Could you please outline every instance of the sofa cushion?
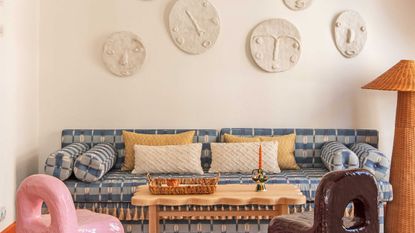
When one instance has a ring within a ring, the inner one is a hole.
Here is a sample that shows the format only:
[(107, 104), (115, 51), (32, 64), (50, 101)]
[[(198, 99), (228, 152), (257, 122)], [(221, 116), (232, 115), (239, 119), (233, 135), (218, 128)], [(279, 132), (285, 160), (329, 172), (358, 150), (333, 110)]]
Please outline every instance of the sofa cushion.
[(210, 143), (213, 142), (223, 141), (224, 134), (228, 134), (240, 136), (272, 136), (292, 134), (296, 134), (295, 157), (297, 164), (302, 168), (322, 168), (324, 165), (321, 160), (321, 148), (323, 144), (329, 141), (337, 141), (349, 145), (360, 142), (367, 143), (377, 148), (378, 143), (378, 133), (376, 130), (354, 129), (310, 129), (276, 128), (225, 128), (220, 131), (220, 138), (218, 131), (214, 129), (67, 129), (62, 131), (62, 148), (72, 143), (77, 142), (85, 143), (92, 147), (97, 144), (104, 143), (109, 143), (113, 144), (117, 151), (117, 160), (115, 168), (120, 169), (124, 161), (124, 151), (125, 147), (122, 135), (123, 130), (137, 133), (146, 134), (175, 134), (190, 131), (195, 131), (193, 142), (203, 143), (203, 148), (201, 156), (202, 165), (205, 172), (209, 170), (211, 159)]
[(360, 167), (368, 170), (373, 173), (375, 177), (379, 180), (388, 178), (391, 164), (387, 156), (377, 149), (370, 145), (366, 143), (356, 143), (352, 145), (351, 144), (350, 148), (359, 158), (360, 163)]
[(46, 174), (57, 177), (61, 180), (66, 180), (71, 176), (73, 172), (74, 162), (78, 156), (85, 152), (89, 149), (88, 145), (84, 143), (72, 143), (49, 155), (46, 160), (44, 170)]
[(172, 134), (176, 134), (191, 131), (195, 131), (195, 134), (193, 138), (193, 143), (203, 143), (203, 147), (201, 155), (201, 160), (204, 171), (208, 171), (211, 163), (210, 146), (210, 142), (217, 142), (219, 132), (214, 129), (66, 129), (62, 131), (62, 141), (61, 146), (62, 148), (75, 142), (80, 142), (88, 144), (90, 147), (102, 143), (110, 143), (117, 149), (117, 161), (115, 165), (115, 169), (121, 169), (125, 156), (124, 154), (125, 150), (125, 146), (122, 134), (123, 131), (135, 132), (135, 133), (155, 135)]
[(253, 169), (258, 169), (259, 153), (260, 144), (262, 145), (263, 157), (262, 165), (265, 172), (270, 173), (276, 173), (281, 172), (277, 162), (278, 154), (278, 143), (273, 141), (274, 142), (267, 142), (259, 143), (261, 142), (239, 143), (211, 143), (212, 157), (212, 162), (210, 172), (217, 172), (221, 173), (226, 172), (238, 172), (248, 174), (252, 174)]
[(378, 131), (374, 130), (358, 129), (321, 129), (301, 128), (297, 129), (291, 128), (222, 128), (220, 134), (221, 141), (224, 141), (224, 135), (227, 134), (238, 136), (250, 137), (263, 136), (272, 136), (292, 134), (296, 134), (295, 158), (298, 165), (302, 168), (320, 168), (325, 167), (321, 160), (321, 149), (324, 144), (330, 141), (337, 141), (347, 145), (360, 142), (367, 143), (377, 148), (378, 144)]
[(154, 135), (134, 133), (134, 132), (123, 131), (123, 137), (125, 145), (125, 158), (124, 163), (121, 170), (130, 171), (134, 169), (134, 145), (160, 146), (171, 145), (179, 145), (190, 144), (193, 142), (193, 138), (195, 134), (195, 131), (190, 131), (177, 134)]
[(294, 157), (295, 147), (296, 135), (294, 134), (283, 135), (273, 136), (258, 136), (254, 137), (244, 136), (237, 136), (228, 134), (224, 134), (224, 143), (232, 143), (255, 142), (259, 142), (274, 141), (278, 142), (278, 165), (282, 170), (291, 169), (300, 169), (296, 162)]
[[(129, 203), (137, 187), (146, 184), (146, 176), (142, 175), (132, 174), (128, 172), (116, 170), (118, 171), (111, 171), (104, 176), (101, 180), (92, 183), (88, 183), (73, 179), (66, 180), (65, 183), (70, 191), (75, 202), (122, 202)], [(323, 176), (329, 171), (324, 168), (309, 168), (311, 169), (293, 170), (287, 170), (274, 174), (269, 174), (269, 179), (268, 184), (282, 184), (289, 183), (298, 185), (301, 190), (307, 198), (308, 201), (314, 201), (315, 193), (318, 185)], [(219, 184), (253, 184), (250, 174), (222, 173)], [(392, 188), (388, 181), (378, 181), (379, 193), (379, 200), (384, 201), (388, 201), (392, 200)], [(217, 174), (206, 173), (203, 175), (176, 175), (172, 174), (166, 175), (158, 175), (161, 177), (212, 177)]]
[(224, 142), (227, 143), (239, 143), (256, 142), (260, 142), (260, 138), (258, 137), (247, 137), (237, 136), (229, 134), (224, 134)]
[(193, 174), (203, 174), (200, 157), (202, 148), (202, 143), (191, 143), (193, 144), (181, 145), (155, 146), (134, 145), (135, 155), (135, 165), (132, 173), (140, 174), (155, 173), (170, 173)]
[(297, 164), (294, 156), (295, 148), (296, 135), (294, 134), (289, 134), (287, 135), (276, 136), (264, 137), (260, 137), (260, 140), (264, 142), (267, 141), (277, 141), (278, 143), (278, 164), (280, 168), (284, 170), (289, 169), (293, 169), (295, 170), (300, 168)]
[(350, 169), (359, 168), (359, 160), (356, 154), (341, 143), (337, 142), (327, 142), (322, 148), (322, 152), (321, 157), (323, 162), (328, 170), (333, 171), (337, 171), (346, 169)]
[(98, 144), (89, 150), (78, 157), (75, 162), (74, 167), (74, 173), (76, 177), (80, 180), (87, 182), (93, 182), (98, 180), (102, 178), (114, 165), (116, 161), (116, 152), (112, 145), (108, 144)]

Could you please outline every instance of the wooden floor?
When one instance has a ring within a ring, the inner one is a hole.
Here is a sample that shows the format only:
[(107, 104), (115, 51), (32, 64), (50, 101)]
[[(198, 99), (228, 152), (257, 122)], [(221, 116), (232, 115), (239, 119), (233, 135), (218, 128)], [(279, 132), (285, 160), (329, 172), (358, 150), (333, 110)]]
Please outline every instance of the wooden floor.
[(8, 227), (3, 231), (1, 232), (4, 233), (15, 233), (16, 231), (16, 224), (14, 223)]

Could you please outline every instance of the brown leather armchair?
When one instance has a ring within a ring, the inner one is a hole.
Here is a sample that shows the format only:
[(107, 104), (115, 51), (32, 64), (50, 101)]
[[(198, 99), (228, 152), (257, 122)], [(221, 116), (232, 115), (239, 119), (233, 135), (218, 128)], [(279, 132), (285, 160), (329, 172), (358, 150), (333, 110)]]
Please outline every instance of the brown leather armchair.
[[(315, 202), (315, 210), (311, 212), (281, 216), (276, 217), (271, 221), (267, 233), (379, 233), (378, 206), (378, 192), (375, 178), (370, 172), (360, 169), (354, 170), (338, 171), (326, 174), (321, 181), (317, 190)], [(352, 219), (343, 217), (347, 205), (352, 202), (354, 206), (354, 216)]]

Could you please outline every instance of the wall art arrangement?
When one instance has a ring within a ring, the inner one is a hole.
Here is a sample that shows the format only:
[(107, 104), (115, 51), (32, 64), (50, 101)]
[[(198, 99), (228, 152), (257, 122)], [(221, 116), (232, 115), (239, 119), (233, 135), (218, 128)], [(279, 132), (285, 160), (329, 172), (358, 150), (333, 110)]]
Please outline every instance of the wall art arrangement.
[(301, 54), (301, 40), (300, 33), (294, 25), (288, 21), (283, 19), (270, 19), (265, 21), (264, 21), (257, 25), (252, 32), (250, 40), (250, 46), (252, 58), (259, 67), (265, 71), (270, 72), (282, 72), (288, 70), (297, 64)]
[(169, 17), (169, 28), (172, 39), (178, 48), (189, 54), (200, 54), (211, 48), (215, 43), (218, 37), (220, 30), (220, 20), (217, 12), (214, 6), (208, 0), (178, 0), (172, 8)]
[(335, 22), (334, 29), (334, 33), (336, 45), (338, 49), (345, 58), (351, 58), (357, 56), (363, 49), (365, 45), (367, 38), (367, 30), (365, 22), (358, 12), (348, 10), (341, 13), (337, 18)]
[[(168, 29), (174, 44), (181, 50), (192, 55), (202, 54), (214, 46), (220, 33), (220, 19), (216, 8), (207, 0), (176, 0), (169, 13)], [(264, 71), (272, 73), (283, 72), (293, 68), (298, 62), (301, 56), (302, 48), (300, 32), (295, 25), (284, 19), (269, 19), (259, 23), (252, 31), (249, 40), (250, 52), (253, 60), (258, 67)], [(133, 76), (142, 66), (146, 56), (146, 51), (142, 40), (132, 32), (117, 32), (110, 35), (105, 43), (102, 54), (103, 60), (108, 70), (115, 75), (121, 77)], [(367, 39), (367, 30), (365, 22), (358, 12), (349, 10), (341, 13), (335, 20), (333, 27), (333, 34), (336, 47), (345, 58), (352, 58), (360, 54), (364, 47)], [(312, 4), (314, 0), (282, 0), (287, 7), (294, 11), (304, 10)], [(0, 38), (2, 35), (2, 26), (0, 21)], [(0, 11), (2, 6), (3, 0), (0, 0)]]
[(286, 6), (290, 9), (296, 11), (303, 10), (307, 8), (312, 4), (312, 0), (283, 0)]
[(117, 32), (110, 35), (107, 39), (103, 48), (102, 57), (107, 69), (115, 75), (121, 77), (126, 77), (131, 76), (137, 72), (141, 67), (145, 59), (146, 51), (144, 45), (142, 41), (138, 36), (133, 33), (123, 31), (125, 32)]

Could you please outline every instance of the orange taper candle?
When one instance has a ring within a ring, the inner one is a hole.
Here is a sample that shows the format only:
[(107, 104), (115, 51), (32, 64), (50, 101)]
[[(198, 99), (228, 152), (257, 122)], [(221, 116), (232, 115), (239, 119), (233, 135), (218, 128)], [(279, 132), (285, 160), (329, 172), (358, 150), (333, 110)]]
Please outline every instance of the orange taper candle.
[(262, 151), (262, 144), (260, 144), (259, 151), (259, 157), (258, 168), (261, 169), (262, 169), (262, 156), (263, 158)]

